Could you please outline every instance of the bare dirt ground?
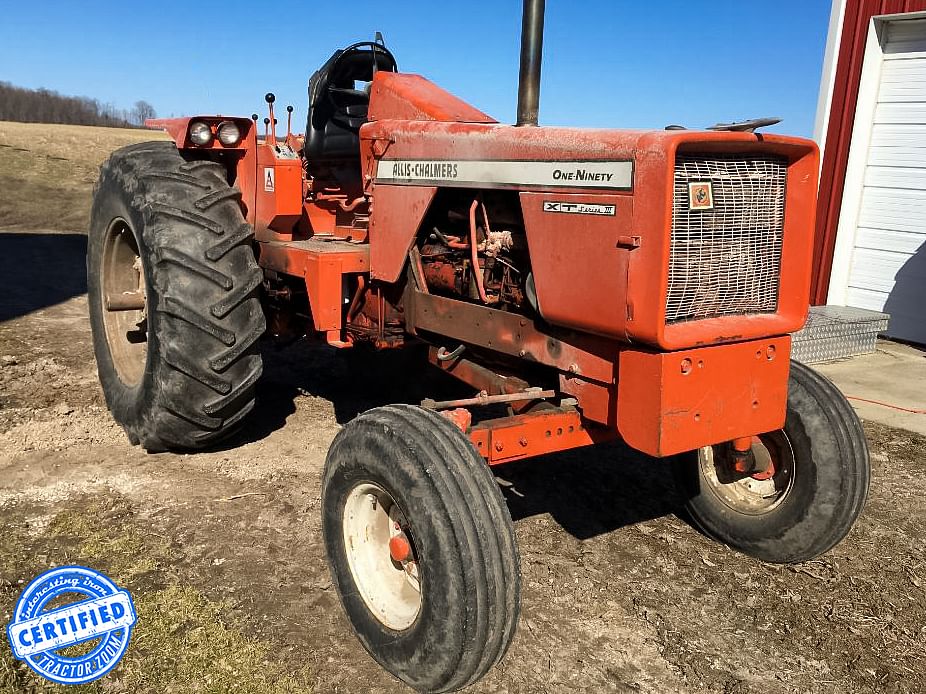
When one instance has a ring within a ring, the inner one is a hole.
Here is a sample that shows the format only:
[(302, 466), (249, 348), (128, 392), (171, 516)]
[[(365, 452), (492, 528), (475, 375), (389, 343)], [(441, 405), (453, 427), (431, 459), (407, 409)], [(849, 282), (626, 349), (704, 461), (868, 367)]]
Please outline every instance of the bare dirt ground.
[[(358, 370), (337, 353), (300, 343), (283, 348), (267, 343), (258, 410), (241, 435), (221, 449), (194, 455), (148, 454), (131, 446), (108, 415), (97, 383), (86, 316), (83, 235), (0, 232), (0, 620), (4, 625), (24, 584), (48, 567), (77, 562), (105, 571), (133, 594), (140, 617), (128, 654), (113, 673), (93, 684), (67, 692), (391, 692), (405, 690), (368, 657), (352, 635), (327, 574), (319, 528), (319, 477), (328, 444), (343, 423), (365, 408), (392, 401), (413, 401), (449, 386), (434, 374), (420, 379), (401, 375), (402, 355), (386, 355)], [(845, 542), (819, 560), (791, 567), (770, 566), (740, 555), (701, 536), (677, 515), (680, 501), (664, 465), (615, 445), (555, 455), (497, 469), (513, 515), (522, 557), (523, 601), (520, 629), (506, 658), (473, 692), (722, 692), (728, 694), (803, 692), (925, 692), (926, 682), (926, 439), (898, 430), (867, 424), (875, 469), (870, 500), (860, 523)], [(5, 642), (0, 649), (0, 692), (66, 691), (45, 683), (12, 657)]]

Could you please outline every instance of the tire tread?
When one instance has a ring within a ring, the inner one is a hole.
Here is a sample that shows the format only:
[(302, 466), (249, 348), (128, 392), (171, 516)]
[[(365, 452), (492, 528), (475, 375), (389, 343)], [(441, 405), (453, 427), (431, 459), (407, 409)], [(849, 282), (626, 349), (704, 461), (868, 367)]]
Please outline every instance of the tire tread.
[[(762, 537), (758, 537), (754, 525), (747, 534), (745, 523), (752, 523), (729, 508), (717, 506), (709, 494), (700, 490), (701, 476), (692, 472), (697, 466), (696, 453), (680, 457), (673, 465), (680, 486), (687, 494), (686, 508), (692, 525), (704, 534), (763, 560), (776, 563), (795, 563), (809, 560), (830, 550), (843, 540), (864, 508), (870, 485), (870, 461), (865, 433), (851, 404), (832, 382), (808, 366), (792, 361), (789, 388), (788, 415), (785, 430), (790, 438), (797, 436), (803, 439), (802, 450), (809, 451), (810, 461), (796, 460), (796, 466), (811, 463), (817, 474), (808, 504), (815, 505), (823, 494), (832, 506), (832, 512), (824, 518), (813, 517), (811, 506), (803, 507), (803, 514), (786, 521), (777, 508), (770, 516), (762, 516)], [(830, 481), (835, 478), (838, 489), (819, 487), (828, 483), (819, 479), (821, 466), (827, 466)], [(834, 446), (832, 451), (821, 446)], [(783, 541), (786, 534), (791, 540)]]
[[(364, 432), (380, 437), (384, 432), (393, 446), (406, 450), (417, 469), (417, 479), (425, 480), (432, 489), (428, 497), (432, 515), (438, 514), (450, 522), (460, 558), (465, 592), (469, 597), (463, 623), (451, 626), (462, 638), (459, 650), (442, 654), (447, 658), (439, 667), (421, 668), (410, 678), (407, 673), (395, 672), (419, 691), (438, 692), (456, 691), (480, 679), (504, 656), (515, 632), (519, 610), (520, 582), (519, 561), (512, 523), (500, 491), (491, 471), (467, 438), (447, 419), (432, 411), (406, 405), (391, 405), (366, 412), (345, 426), (330, 447), (323, 486), (323, 498), (337, 467), (345, 441)], [(390, 664), (362, 639), (372, 656), (388, 669)]]
[[(104, 377), (105, 367), (99, 367), (108, 405), (132, 441), (150, 450), (201, 448), (230, 435), (254, 406), (254, 392), (263, 368), (255, 346), (266, 327), (258, 296), (263, 278), (252, 249), (253, 230), (243, 217), (240, 191), (228, 183), (225, 166), (210, 160), (186, 160), (173, 142), (144, 142), (118, 150), (102, 165), (95, 190), (90, 243), (107, 228), (110, 220), (100, 217), (118, 201), (133, 215), (149, 286), (149, 312), (156, 315), (158, 353), (150, 355), (142, 394), (133, 396), (116, 378)], [(99, 325), (93, 325), (98, 362), (109, 353)], [(91, 322), (98, 323), (97, 309), (91, 301)], [(95, 278), (88, 278), (88, 285), (99, 286)]]

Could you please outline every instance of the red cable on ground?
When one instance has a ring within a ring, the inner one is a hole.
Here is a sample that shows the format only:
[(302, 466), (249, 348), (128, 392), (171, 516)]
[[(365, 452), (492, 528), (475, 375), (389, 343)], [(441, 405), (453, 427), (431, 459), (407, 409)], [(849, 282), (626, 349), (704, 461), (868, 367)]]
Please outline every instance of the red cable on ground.
[(880, 401), (848, 395), (846, 399), (859, 401), (882, 406), (901, 411), (916, 414), (926, 414), (926, 410), (922, 409), (912, 409)]

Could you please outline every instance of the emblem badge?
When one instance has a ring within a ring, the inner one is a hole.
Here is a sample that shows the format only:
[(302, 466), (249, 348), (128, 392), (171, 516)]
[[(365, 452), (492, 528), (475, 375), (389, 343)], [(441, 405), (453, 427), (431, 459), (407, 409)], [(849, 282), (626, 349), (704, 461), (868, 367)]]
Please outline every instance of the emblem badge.
[(15, 658), (22, 660), (34, 671), (48, 680), (65, 685), (86, 684), (102, 677), (114, 668), (126, 651), (138, 618), (130, 594), (117, 586), (105, 575), (86, 567), (71, 565), (47, 570), (30, 583), (20, 597), (6, 631)]
[(692, 182), (688, 184), (689, 192), (689, 209), (694, 210), (700, 210), (713, 209), (713, 191), (711, 182)]

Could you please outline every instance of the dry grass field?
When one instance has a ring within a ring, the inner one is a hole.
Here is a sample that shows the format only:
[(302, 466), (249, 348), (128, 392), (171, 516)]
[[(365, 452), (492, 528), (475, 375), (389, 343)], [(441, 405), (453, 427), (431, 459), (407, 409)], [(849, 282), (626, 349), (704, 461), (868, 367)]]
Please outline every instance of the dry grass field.
[[(332, 350), (300, 342), (285, 347), (266, 341), (257, 408), (240, 434), (220, 448), (192, 455), (148, 454), (130, 445), (105, 408), (96, 376), (86, 311), (85, 226), (96, 167), (112, 149), (157, 133), (0, 123), (0, 241), (0, 626), (4, 626), (24, 585), (48, 568), (77, 562), (103, 571), (131, 592), (140, 617), (126, 656), (111, 674), (83, 688), (49, 685), (16, 660), (0, 636), (0, 694), (71, 692), (106, 694), (325, 692), (359, 694), (407, 691), (369, 658), (354, 638), (331, 586), (320, 536), (320, 473), (329, 443), (343, 424), (365, 408), (389, 402), (415, 402), (449, 384), (403, 378), (402, 354), (384, 354), (360, 367)], [(505, 660), (470, 691), (483, 694), (592, 693), (827, 694), (866, 693), (923, 694), (926, 683), (926, 438), (867, 422), (873, 461), (872, 493), (863, 517), (845, 542), (813, 562), (786, 567), (763, 564), (708, 540), (686, 523), (665, 465), (616, 445), (568, 452), (496, 469), (513, 517), (522, 558), (523, 602), (519, 631)]]
[(37, 231), (85, 231), (88, 223), (92, 188), (100, 166), (113, 150), (123, 146), (147, 140), (167, 138), (165, 134), (158, 131), (46, 124), (29, 124), (0, 121), (0, 229)]

